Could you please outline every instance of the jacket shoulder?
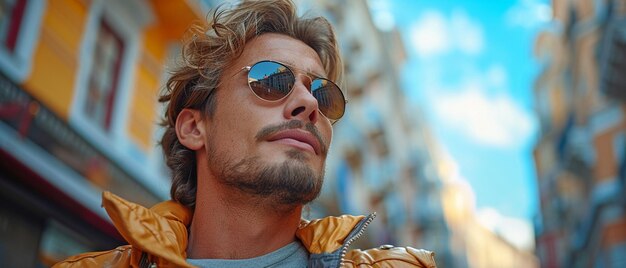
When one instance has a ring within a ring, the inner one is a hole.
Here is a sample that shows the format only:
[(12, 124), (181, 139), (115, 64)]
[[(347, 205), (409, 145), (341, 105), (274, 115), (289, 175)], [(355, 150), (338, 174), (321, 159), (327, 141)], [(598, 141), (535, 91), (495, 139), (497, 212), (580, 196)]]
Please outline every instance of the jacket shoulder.
[(85, 253), (71, 257), (54, 265), (53, 268), (69, 268), (88, 267), (86, 268), (95, 267), (130, 267), (132, 251), (130, 245), (124, 245), (111, 250), (106, 251), (92, 252)]
[(55, 267), (135, 267), (140, 264), (144, 253), (150, 261), (162, 267), (192, 267), (185, 262), (185, 252), (187, 245), (187, 232), (186, 225), (191, 221), (191, 211), (182, 205), (172, 201), (163, 202), (149, 209), (134, 203), (125, 200), (109, 192), (104, 192), (102, 203), (116, 228), (130, 245), (120, 247), (107, 251), (86, 253), (71, 257), (53, 266)]
[(357, 249), (349, 251), (344, 258), (343, 267), (415, 267), (434, 268), (436, 265), (433, 252), (421, 249), (417, 249), (410, 247), (396, 247), (385, 245), (380, 247), (364, 250)]

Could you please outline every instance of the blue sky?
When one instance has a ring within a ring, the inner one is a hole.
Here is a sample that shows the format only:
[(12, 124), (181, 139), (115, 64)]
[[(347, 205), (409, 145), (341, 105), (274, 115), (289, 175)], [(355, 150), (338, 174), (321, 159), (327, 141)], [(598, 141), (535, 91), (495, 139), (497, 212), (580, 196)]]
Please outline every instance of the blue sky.
[(533, 93), (532, 86), (540, 68), (533, 58), (533, 44), (538, 31), (545, 26), (550, 17), (549, 0), (506, 0), (484, 1), (436, 0), (369, 0), (375, 24), (382, 30), (397, 26), (402, 34), (408, 56), (402, 77), (402, 85), (412, 104), (420, 107), (425, 113), (444, 152), (457, 166), (459, 179), (466, 180), (474, 191), (477, 214), (487, 211), (509, 218), (521, 219), (529, 224), (537, 211), (538, 202), (532, 150), (537, 137), (538, 123), (533, 110)]

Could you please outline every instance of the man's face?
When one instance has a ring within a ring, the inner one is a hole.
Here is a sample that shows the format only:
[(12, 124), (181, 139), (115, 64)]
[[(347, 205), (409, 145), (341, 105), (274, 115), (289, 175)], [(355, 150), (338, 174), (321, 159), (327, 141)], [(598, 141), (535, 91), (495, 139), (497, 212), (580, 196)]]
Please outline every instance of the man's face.
[[(320, 60), (315, 51), (301, 41), (283, 35), (267, 33), (257, 37), (246, 44), (243, 54), (237, 59), (223, 72), (220, 87), (215, 91), (217, 104), (213, 115), (207, 121), (207, 155), (209, 172), (221, 182), (254, 196), (271, 198), (272, 202), (287, 204), (302, 204), (312, 201), (319, 193), (323, 181), (325, 162), (332, 135), (331, 122), (319, 112), (317, 101), (309, 91), (311, 81), (309, 77), (294, 68), (323, 76), (325, 72)], [(285, 98), (279, 101), (271, 102), (258, 98), (249, 88), (247, 81), (247, 72), (240, 69), (245, 66), (250, 66), (262, 60), (271, 60), (281, 62), (293, 67), (296, 79), (293, 91)]]

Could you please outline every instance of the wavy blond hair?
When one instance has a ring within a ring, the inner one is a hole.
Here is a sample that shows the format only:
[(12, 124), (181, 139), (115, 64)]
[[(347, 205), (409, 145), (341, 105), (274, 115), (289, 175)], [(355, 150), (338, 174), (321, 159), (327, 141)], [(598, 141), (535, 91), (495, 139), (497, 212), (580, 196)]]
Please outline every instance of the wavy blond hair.
[(189, 36), (182, 46), (182, 65), (175, 69), (166, 84), (165, 92), (160, 96), (159, 101), (167, 104), (162, 126), (166, 127), (161, 142), (167, 165), (172, 172), (171, 198), (191, 208), (195, 207), (197, 181), (195, 152), (187, 148), (180, 143), (176, 134), (175, 123), (177, 116), (183, 109), (188, 108), (200, 110), (204, 116), (212, 116), (216, 103), (213, 92), (220, 82), (222, 71), (231, 63), (240, 56), (246, 43), (257, 36), (266, 33), (278, 33), (300, 40), (315, 50), (321, 61), (329, 79), (339, 82), (342, 74), (342, 64), (335, 35), (331, 25), (326, 19), (321, 17), (308, 18), (297, 16), (295, 4), (290, 0), (263, 0), (259, 1), (245, 1), (230, 10), (222, 6), (214, 10), (205, 25), (195, 25), (190, 29)]

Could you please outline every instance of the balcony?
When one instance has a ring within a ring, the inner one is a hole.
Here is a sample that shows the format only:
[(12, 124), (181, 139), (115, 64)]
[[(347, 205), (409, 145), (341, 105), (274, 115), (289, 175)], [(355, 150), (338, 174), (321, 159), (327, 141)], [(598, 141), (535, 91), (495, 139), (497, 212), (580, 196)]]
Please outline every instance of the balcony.
[(602, 51), (600, 60), (601, 72), (600, 88), (608, 97), (619, 100), (623, 102), (626, 101), (626, 18), (623, 18), (609, 22), (604, 41), (605, 43), (600, 48)]
[[(97, 149), (63, 120), (9, 79), (0, 72), (0, 156), (2, 161), (0, 169), (13, 170), (17, 168), (8, 163), (19, 163), (23, 168), (34, 172), (47, 184), (67, 194), (83, 205), (91, 209), (99, 210), (100, 191), (108, 190), (142, 204), (149, 205), (158, 202), (161, 198), (139, 183), (136, 177), (129, 173), (115, 161)], [(30, 180), (33, 176), (21, 174), (23, 180)], [(39, 183), (33, 183), (38, 187), (44, 187)], [(47, 193), (53, 189), (41, 189)]]

